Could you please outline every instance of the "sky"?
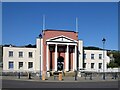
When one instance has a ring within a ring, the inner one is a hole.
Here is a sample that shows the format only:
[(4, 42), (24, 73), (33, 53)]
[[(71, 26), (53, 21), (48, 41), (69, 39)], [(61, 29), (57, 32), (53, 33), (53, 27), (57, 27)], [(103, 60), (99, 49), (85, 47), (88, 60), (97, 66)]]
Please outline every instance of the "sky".
[(36, 42), (36, 38), (41, 32), (43, 28), (43, 15), (45, 15), (45, 29), (67, 30), (77, 31), (76, 30), (76, 25), (75, 20), (77, 16), (78, 20), (78, 27), (79, 39), (83, 40), (84, 46), (94, 46), (102, 48), (103, 46), (102, 39), (104, 38), (106, 39), (105, 46), (106, 49), (114, 50), (118, 50), (118, 3), (116, 2), (70, 2), (60, 2), (48, 2), (35, 2), (37, 3), (23, 2), (14, 3), (16, 2), (7, 3), (9, 2), (3, 3), (2, 4), (2, 44), (10, 44), (18, 46), (21, 46), (29, 44), (35, 44)]

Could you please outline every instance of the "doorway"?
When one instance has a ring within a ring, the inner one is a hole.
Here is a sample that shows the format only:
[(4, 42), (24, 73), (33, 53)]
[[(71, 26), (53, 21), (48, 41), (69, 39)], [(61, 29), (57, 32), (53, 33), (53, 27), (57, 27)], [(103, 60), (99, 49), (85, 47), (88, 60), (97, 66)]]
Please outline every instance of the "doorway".
[(59, 56), (57, 60), (57, 69), (58, 71), (62, 71), (64, 68), (64, 58), (61, 56)]

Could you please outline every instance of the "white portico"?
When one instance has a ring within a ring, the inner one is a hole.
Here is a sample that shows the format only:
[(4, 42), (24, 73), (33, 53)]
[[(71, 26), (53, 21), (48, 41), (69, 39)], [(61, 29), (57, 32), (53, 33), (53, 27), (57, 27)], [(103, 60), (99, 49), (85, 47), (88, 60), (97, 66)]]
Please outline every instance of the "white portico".
[[(62, 70), (67, 71), (73, 70), (71, 71), (73, 71), (77, 69), (77, 42), (79, 42), (68, 37), (61, 35), (63, 36), (60, 36), (48, 39), (46, 41), (47, 46), (46, 51), (46, 61), (47, 59), (46, 63), (47, 67), (47, 71), (51, 70), (58, 71), (59, 67), (58, 69), (58, 57), (60, 57), (60, 56), (64, 58), (63, 64), (64, 64), (62, 68)], [(50, 55), (53, 55), (52, 58), (50, 58), (51, 56), (49, 55), (51, 50), (52, 53), (54, 53), (54, 55), (52, 54)], [(52, 65), (52, 68), (50, 63), (52, 62), (53, 63), (54, 61), (54, 65)], [(52, 50), (49, 49), (52, 48)], [(49, 59), (53, 59), (51, 60)]]

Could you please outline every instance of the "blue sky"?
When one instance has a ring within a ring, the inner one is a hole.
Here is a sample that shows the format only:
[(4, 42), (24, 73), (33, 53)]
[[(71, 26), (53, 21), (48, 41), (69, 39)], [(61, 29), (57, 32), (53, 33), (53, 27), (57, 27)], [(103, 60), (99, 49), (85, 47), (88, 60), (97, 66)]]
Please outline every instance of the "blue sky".
[(78, 17), (79, 31), (79, 39), (82, 39), (84, 42), (84, 46), (94, 46), (102, 48), (102, 37), (106, 38), (106, 46), (105, 44), (106, 49), (113, 49), (117, 50), (118, 48), (118, 4), (114, 2), (109, 3), (111, 2), (102, 3), (98, 2), (94, 3), (92, 2), (88, 2), (82, 3), (84, 2), (74, 3), (67, 2), (61, 3), (57, 3), (53, 2), (45, 3), (41, 2), (33, 3), (24, 3), (26, 2), (20, 3), (3, 3), (2, 6), (2, 44), (9, 44), (18, 45), (16, 46), (31, 44), (35, 44), (36, 40), (36, 37), (41, 33), (42, 27), (42, 17), (44, 13), (46, 17), (46, 29), (55, 29), (62, 30), (60, 29), (67, 30), (74, 30), (75, 32), (75, 18)]

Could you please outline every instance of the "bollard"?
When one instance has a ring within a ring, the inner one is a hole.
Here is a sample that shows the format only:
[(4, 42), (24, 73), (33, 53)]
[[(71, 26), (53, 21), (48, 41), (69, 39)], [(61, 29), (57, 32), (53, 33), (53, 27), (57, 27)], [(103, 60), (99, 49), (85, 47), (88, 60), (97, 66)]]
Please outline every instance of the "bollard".
[(117, 77), (117, 73), (115, 73), (115, 80)]
[(45, 72), (43, 70), (42, 79), (43, 80), (45, 80)]
[(112, 79), (116, 79), (117, 77), (117, 73), (112, 73)]
[(18, 79), (20, 79), (20, 71), (18, 74)]
[(105, 73), (103, 73), (103, 80), (105, 80)]
[(85, 74), (84, 77), (85, 75), (85, 79), (86, 81), (87, 74), (86, 72)]
[(114, 73), (112, 73), (112, 79), (114, 79)]
[(62, 72), (59, 72), (59, 79), (61, 82), (62, 78)]
[(75, 71), (75, 80), (77, 80), (77, 71)]
[(63, 71), (62, 70), (62, 75), (65, 76), (65, 72)]
[(31, 73), (29, 71), (28, 75), (28, 79), (31, 79)]
[(92, 72), (90, 75), (90, 80), (92, 80)]

